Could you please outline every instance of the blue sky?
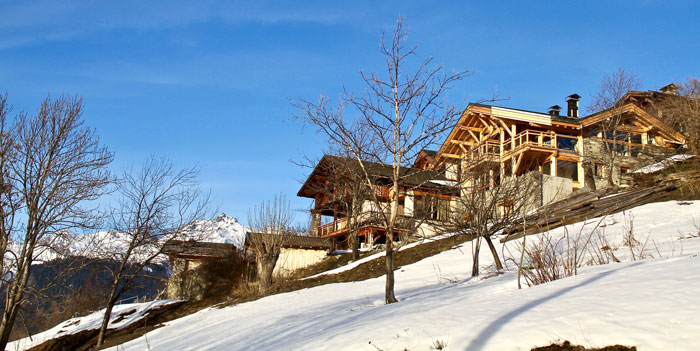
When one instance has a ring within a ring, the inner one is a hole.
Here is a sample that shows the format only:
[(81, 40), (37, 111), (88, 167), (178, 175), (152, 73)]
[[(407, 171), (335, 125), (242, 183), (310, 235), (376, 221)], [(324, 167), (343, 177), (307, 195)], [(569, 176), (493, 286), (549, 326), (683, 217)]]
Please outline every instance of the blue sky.
[[(699, 3), (692, 1), (539, 1), (460, 1), (439, 3), (399, 1), (214, 2), (210, 1), (0, 1), (0, 91), (6, 91), (15, 110), (35, 111), (46, 94), (77, 94), (84, 97), (86, 122), (97, 130), (103, 143), (115, 152), (114, 170), (140, 163), (151, 154), (169, 157), (179, 166), (199, 165), (203, 187), (211, 189), (215, 207), (245, 222), (248, 208), (285, 192), (295, 208), (308, 208), (310, 202), (295, 195), (308, 171), (290, 163), (305, 154), (319, 157), (324, 139), (290, 119), (297, 113), (289, 101), (299, 98), (315, 100), (322, 94), (337, 97), (343, 85), (351, 90), (360, 89), (360, 71), (381, 71), (383, 61), (378, 49), (381, 30), (391, 31), (399, 14), (405, 15), (411, 42), (419, 45), (419, 56), (432, 56), (448, 70), (467, 69), (475, 73), (451, 89), (449, 99), (462, 108), (469, 102), (489, 97), (497, 90), (504, 106), (541, 111), (554, 104), (563, 105), (565, 96), (578, 92), (584, 105), (596, 89), (602, 76), (623, 67), (641, 76), (644, 89), (656, 89), (672, 81), (700, 76)], [(297, 221), (306, 222), (306, 214), (298, 213)]]

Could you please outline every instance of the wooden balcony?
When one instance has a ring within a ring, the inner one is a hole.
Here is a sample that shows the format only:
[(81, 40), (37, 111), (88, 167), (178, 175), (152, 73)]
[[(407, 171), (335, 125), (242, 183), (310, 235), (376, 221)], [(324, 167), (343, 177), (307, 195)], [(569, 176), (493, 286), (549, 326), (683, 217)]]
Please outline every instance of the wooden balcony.
[(557, 140), (557, 134), (550, 132), (545, 132), (526, 130), (503, 142), (504, 152), (503, 157), (506, 157), (524, 150), (530, 148), (540, 149), (546, 151), (552, 151), (556, 150)]
[(347, 218), (344, 218), (322, 225), (318, 227), (318, 236), (323, 237), (327, 237), (342, 233), (343, 232), (347, 232), (348, 228), (347, 227), (347, 222), (348, 224)]
[(499, 142), (491, 141), (485, 141), (471, 149), (465, 156), (465, 160), (467, 163), (468, 167), (472, 167), (483, 162), (500, 162), (501, 149), (501, 145)]
[(468, 167), (472, 167), (482, 162), (502, 162), (514, 156), (527, 151), (543, 152), (547, 157), (553, 153), (568, 153), (574, 155), (580, 154), (581, 146), (578, 142), (578, 137), (574, 136), (558, 134), (551, 132), (546, 132), (530, 130), (526, 130), (508, 139), (502, 143), (495, 141), (488, 140), (477, 145), (472, 148), (464, 155), (464, 159), (467, 163)]
[[(384, 229), (383, 225), (384, 223), (380, 212), (366, 212), (361, 214), (359, 219), (360, 223), (358, 236), (362, 236), (371, 230), (378, 232), (382, 232)], [(318, 227), (317, 236), (327, 238), (348, 234), (349, 231), (347, 218), (341, 218)], [(414, 219), (408, 216), (398, 215), (395, 232), (399, 232), (411, 226)]]

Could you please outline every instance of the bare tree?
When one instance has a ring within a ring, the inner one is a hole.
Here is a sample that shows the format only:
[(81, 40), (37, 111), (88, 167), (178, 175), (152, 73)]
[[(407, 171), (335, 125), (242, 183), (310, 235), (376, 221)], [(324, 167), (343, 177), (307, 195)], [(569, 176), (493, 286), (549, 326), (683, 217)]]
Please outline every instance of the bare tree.
[(663, 120), (683, 134), (688, 138), (687, 145), (690, 152), (696, 155), (700, 154), (700, 81), (696, 78), (687, 78), (686, 82), (677, 84), (678, 88), (678, 95), (672, 94), (665, 94), (666, 98), (662, 100), (659, 107), (662, 112), (662, 116)]
[(124, 293), (130, 289), (132, 284), (137, 277), (144, 276), (144, 268), (162, 253), (163, 244), (169, 240), (185, 238), (192, 234), (187, 230), (194, 222), (204, 218), (209, 197), (200, 191), (196, 179), (198, 174), (195, 168), (176, 169), (171, 162), (161, 158), (150, 157), (139, 170), (126, 170), (117, 184), (117, 207), (111, 215), (111, 230), (107, 233), (115, 240), (121, 241), (124, 246), (117, 249), (104, 252), (102, 256), (112, 260), (117, 263), (111, 271), (111, 286), (97, 342), (98, 346), (103, 344), (113, 307)]
[[(467, 76), (468, 72), (445, 73), (442, 66), (433, 66), (432, 58), (425, 59), (413, 71), (407, 67), (416, 54), (416, 47), (406, 45), (407, 34), (403, 27), (403, 17), (399, 19), (388, 43), (382, 34), (381, 49), (386, 65), (385, 75), (361, 73), (366, 89), (358, 96), (345, 91), (344, 101), (357, 112), (356, 118), (347, 120), (343, 113), (343, 104), (336, 108), (331, 107), (328, 99), (324, 97), (317, 103), (302, 100), (295, 105), (302, 111), (302, 117), (306, 123), (315, 127), (332, 141), (346, 148), (360, 164), (366, 184), (370, 186), (373, 201), (378, 208), (382, 208), (383, 204), (374, 188), (376, 184), (367, 166), (366, 161), (384, 163), (391, 166), (393, 170), (390, 179), (391, 186), (389, 211), (380, 213), (386, 233), (386, 274), (385, 303), (397, 302), (394, 292), (394, 234), (399, 213), (399, 195), (406, 173), (401, 171), (403, 166), (408, 166), (421, 150), (433, 145), (452, 126), (460, 113), (444, 101), (445, 95), (451, 85)], [(382, 146), (378, 152), (366, 156), (358, 147), (359, 135), (368, 135)]]
[(11, 277), (5, 284), (6, 293), (2, 321), (0, 325), (0, 350), (5, 348), (20, 308), (27, 298), (28, 284), (32, 266), (43, 246), (48, 248), (55, 242), (72, 240), (69, 232), (94, 227), (99, 216), (88, 205), (104, 193), (105, 187), (111, 182), (106, 168), (112, 160), (112, 154), (99, 144), (94, 130), (84, 127), (82, 117), (83, 103), (79, 97), (63, 96), (55, 100), (47, 96), (35, 116), (20, 111), (11, 128), (5, 130), (6, 98), (2, 98), (2, 150), (2, 223), (4, 255), (7, 260), (3, 268), (5, 272), (12, 272)]
[(441, 224), (443, 231), (473, 236), (473, 245), (472, 276), (479, 276), (479, 256), (482, 240), (486, 242), (495, 262), (497, 270), (502, 270), (503, 266), (496, 248), (492, 241), (492, 237), (513, 224), (526, 212), (538, 206), (536, 193), (541, 187), (541, 175), (537, 172), (533, 172), (516, 177), (510, 176), (500, 179), (498, 168), (493, 168), (485, 162), (469, 168), (461, 179), (455, 186), (461, 193), (453, 207), (447, 221)]
[[(0, 248), (4, 254), (7, 252), (13, 230), (14, 217), (21, 205), (19, 195), (11, 179), (11, 165), (15, 156), (15, 149), (14, 136), (11, 131), (7, 118), (10, 108), (7, 103), (7, 95), (0, 95)], [(0, 261), (0, 280), (3, 286), (6, 284), (9, 272), (5, 266), (5, 258)]]
[(594, 96), (592, 103), (588, 108), (589, 112), (594, 113), (609, 110), (610, 116), (598, 124), (602, 140), (601, 144), (603, 152), (598, 156), (594, 153), (590, 153), (586, 156), (606, 164), (606, 177), (608, 186), (614, 186), (614, 174), (615, 164), (620, 156), (624, 154), (624, 146), (621, 144), (627, 140), (627, 134), (618, 130), (624, 122), (623, 109), (624, 102), (623, 98), (627, 92), (639, 89), (641, 85), (641, 79), (633, 72), (620, 68), (617, 71), (603, 77), (601, 81), (599, 90)]
[(248, 215), (248, 224), (251, 230), (247, 239), (255, 252), (258, 278), (259, 284), (259, 291), (264, 294), (272, 285), (274, 269), (281, 252), (283, 245), (288, 242), (289, 237), (296, 234), (292, 227), (294, 218), (293, 212), (290, 209), (289, 203), (284, 195), (275, 196), (274, 200), (262, 202), (259, 207), (255, 207)]

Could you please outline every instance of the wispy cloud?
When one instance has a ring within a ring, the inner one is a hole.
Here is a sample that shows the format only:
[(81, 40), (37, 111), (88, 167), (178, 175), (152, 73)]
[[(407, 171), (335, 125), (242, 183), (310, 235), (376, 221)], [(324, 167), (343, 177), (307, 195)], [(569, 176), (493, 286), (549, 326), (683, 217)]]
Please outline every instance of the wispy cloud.
[(255, 23), (266, 24), (289, 23), (314, 23), (328, 25), (343, 23), (351, 25), (366, 16), (361, 10), (340, 9), (326, 3), (308, 3), (302, 6), (297, 4), (261, 2), (245, 4), (239, 2), (191, 1), (178, 0), (161, 3), (139, 1), (71, 2), (51, 0), (20, 2), (0, 3), (0, 13), (4, 13), (0, 25), (0, 49), (31, 45), (39, 42), (64, 40), (90, 33), (122, 29), (157, 30), (179, 27), (215, 20), (231, 23)]

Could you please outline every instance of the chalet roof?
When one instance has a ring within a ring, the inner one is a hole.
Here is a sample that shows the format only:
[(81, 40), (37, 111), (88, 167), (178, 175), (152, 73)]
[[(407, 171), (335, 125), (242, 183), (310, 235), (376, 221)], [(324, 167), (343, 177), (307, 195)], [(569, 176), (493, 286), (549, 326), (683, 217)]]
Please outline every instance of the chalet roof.
[(246, 245), (250, 246), (250, 241), (259, 240), (263, 242), (269, 241), (280, 242), (282, 247), (289, 248), (306, 249), (329, 250), (333, 247), (330, 239), (310, 236), (294, 235), (285, 236), (281, 238), (278, 234), (260, 233), (248, 233), (246, 240)]
[[(319, 189), (314, 189), (314, 181), (320, 178), (328, 175), (328, 173), (333, 172), (341, 167), (347, 167), (352, 172), (359, 172), (356, 174), (363, 174), (362, 168), (359, 162), (355, 159), (328, 155), (324, 155), (307, 179), (296, 196), (312, 198), (319, 192)], [(439, 184), (429, 182), (433, 180), (447, 181), (448, 179), (440, 172), (415, 168), (401, 167), (400, 170), (401, 184), (407, 186), (439, 189), (445, 187)], [(393, 171), (393, 166), (375, 162), (365, 161), (362, 163), (370, 176), (375, 180), (383, 178), (391, 179)]]
[(438, 153), (437, 150), (432, 150), (422, 149), (424, 150), (420, 150), (428, 156), (435, 157), (437, 154)]
[(212, 259), (233, 257), (237, 249), (235, 245), (232, 244), (222, 243), (200, 242), (192, 240), (187, 241), (173, 240), (168, 240), (163, 246), (163, 252), (169, 256), (174, 257), (181, 257), (207, 259), (206, 258)]
[[(455, 144), (466, 136), (468, 139), (467, 131), (475, 139), (472, 129), (481, 127), (468, 125), (474, 121), (485, 124), (490, 133), (492, 128), (499, 129), (504, 120), (516, 121), (533, 125), (537, 125), (547, 128), (564, 128), (581, 129), (599, 123), (606, 118), (610, 117), (609, 111), (602, 111), (582, 118), (563, 116), (554, 116), (546, 113), (514, 108), (510, 108), (478, 103), (470, 103), (462, 114), (458, 123), (440, 147), (439, 156), (443, 161), (447, 157), (458, 158), (459, 154), (463, 153), (464, 146)], [(646, 128), (655, 128), (670, 142), (681, 144), (685, 142), (685, 137), (644, 109), (631, 102), (624, 105), (625, 112), (634, 117)], [(626, 97), (639, 96), (633, 94), (660, 95), (669, 98), (675, 98), (679, 95), (656, 92), (628, 92)], [(568, 97), (576, 100), (579, 95), (573, 94)]]
[[(663, 133), (663, 135), (671, 141), (681, 144), (685, 142), (685, 136), (684, 136), (676, 131), (671, 127), (655, 117), (645, 110), (635, 104), (630, 102), (618, 108), (620, 113), (629, 113), (634, 115), (637, 119), (642, 121), (649, 126), (653, 126)], [(607, 109), (582, 118), (580, 122), (585, 126), (593, 125), (609, 117), (613, 112), (614, 108)]]

